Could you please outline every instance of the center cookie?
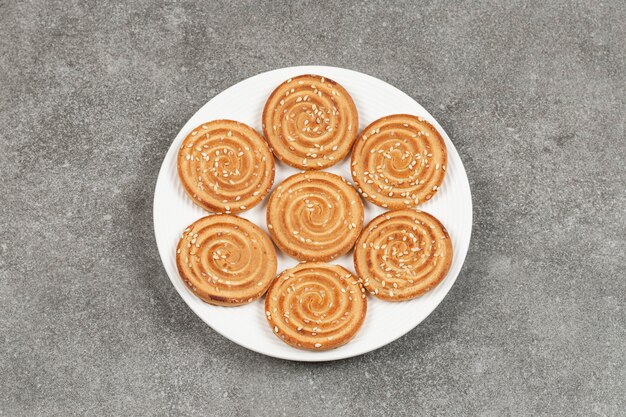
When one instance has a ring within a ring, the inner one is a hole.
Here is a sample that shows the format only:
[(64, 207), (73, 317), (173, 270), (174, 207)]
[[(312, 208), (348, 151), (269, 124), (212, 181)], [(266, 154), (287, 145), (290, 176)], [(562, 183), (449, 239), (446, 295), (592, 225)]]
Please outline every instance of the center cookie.
[(266, 102), (263, 114), (263, 132), (274, 153), (280, 160), (294, 167), (304, 170), (317, 170), (329, 167), (343, 160), (350, 151), (358, 131), (358, 118), (356, 106), (348, 93), (342, 86), (327, 78), (316, 75), (302, 75), (288, 80), (277, 87)]
[(276, 188), (270, 197), (267, 209), (267, 225), (272, 239), (281, 250), (294, 258), (304, 261), (328, 261), (346, 253), (353, 247), (362, 227), (364, 215), (364, 208), (359, 196), (355, 189), (341, 177), (330, 173), (309, 171), (291, 176)]

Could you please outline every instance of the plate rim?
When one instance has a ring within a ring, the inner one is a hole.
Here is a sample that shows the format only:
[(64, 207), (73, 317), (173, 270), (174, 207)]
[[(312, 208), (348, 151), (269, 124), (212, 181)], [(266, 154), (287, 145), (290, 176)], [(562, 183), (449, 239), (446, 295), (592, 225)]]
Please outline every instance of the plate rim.
[[(398, 88), (384, 80), (364, 73), (346, 68), (322, 65), (304, 65), (278, 68), (262, 72), (240, 80), (212, 97), (195, 111), (183, 124), (169, 146), (164, 156), (155, 182), (152, 203), (152, 211), (153, 231), (161, 264), (174, 288), (183, 301), (193, 312), (199, 318), (215, 332), (230, 341), (253, 352), (281, 360), (301, 362), (330, 362), (359, 356), (374, 351), (394, 342), (419, 326), (425, 319), (429, 317), (447, 296), (463, 269), (471, 241), (473, 229), (473, 202), (470, 183), (462, 160), (450, 137), (437, 120), (416, 100)], [(313, 74), (317, 71), (344, 71), (360, 77), (371, 78), (383, 83), (390, 88), (414, 102), (436, 123), (437, 127), (443, 131), (453, 145), (447, 152), (454, 152), (460, 161), (460, 167), (459, 174), (461, 178), (467, 185), (469, 203), (469, 233), (466, 244), (459, 248), (457, 253), (461, 265), (459, 271), (453, 278), (447, 291), (439, 300), (435, 300), (431, 309), (424, 317), (404, 332), (382, 342), (377, 342), (360, 351), (340, 354), (331, 357), (317, 358), (310, 356), (293, 358), (271, 352), (261, 350), (256, 347), (235, 339), (213, 327), (200, 313), (195, 305), (189, 303), (174, 282), (175, 278), (171, 276), (165, 265), (164, 254), (157, 235), (156, 212), (156, 205), (157, 191), (166, 174), (166, 163), (169, 153), (173, 151), (174, 142), (190, 120), (196, 117), (207, 104), (252, 78), (259, 77), (275, 72), (295, 70)]]

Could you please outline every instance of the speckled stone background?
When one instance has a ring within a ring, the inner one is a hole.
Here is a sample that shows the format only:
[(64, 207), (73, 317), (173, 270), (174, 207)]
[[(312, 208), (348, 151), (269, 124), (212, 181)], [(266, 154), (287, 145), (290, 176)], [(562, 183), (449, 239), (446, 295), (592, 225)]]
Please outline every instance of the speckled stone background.
[[(0, 1), (0, 410), (6, 416), (134, 415), (331, 416), (349, 415), (616, 416), (626, 413), (626, 194), (626, 90), (626, 7), (623, 1), (542, 2), (364, 2), (222, 3), (177, 1), (155, 3), (137, 0), (123, 2), (5, 1)], [(210, 98), (236, 82), (266, 70), (301, 64), (333, 65), (365, 72), (395, 85), (419, 101), (447, 129), (465, 164), (472, 188), (475, 214), (472, 242), (464, 269), (448, 296), (426, 321), (401, 339), (373, 353), (340, 362), (317, 364), (290, 363), (261, 356), (227, 341), (202, 323), (179, 298), (161, 266), (153, 234), (152, 197), (158, 170), (171, 141), (188, 118)]]

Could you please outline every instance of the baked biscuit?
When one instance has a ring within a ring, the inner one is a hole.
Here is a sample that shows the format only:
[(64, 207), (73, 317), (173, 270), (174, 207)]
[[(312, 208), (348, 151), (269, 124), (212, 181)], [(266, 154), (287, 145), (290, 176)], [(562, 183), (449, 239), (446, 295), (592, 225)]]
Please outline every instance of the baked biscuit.
[(260, 228), (248, 221), (233, 215), (217, 214), (201, 218), (188, 227), (184, 232), (178, 244), (176, 258), (179, 274), (189, 289), (207, 303), (226, 306), (234, 306), (248, 303), (258, 298), (264, 294), (274, 278), (277, 270), (277, 260), (275, 250), (269, 238)]
[(247, 210), (259, 203), (269, 192), (273, 183), (275, 169), (273, 157), (263, 138), (253, 129), (245, 124), (229, 120), (215, 120), (203, 124), (192, 130), (183, 142), (178, 154), (178, 175), (185, 190), (195, 203), (209, 211), (221, 213), (235, 213)]
[(268, 230), (272, 239), (281, 250), (294, 258), (304, 261), (327, 261), (349, 252), (358, 237), (363, 224), (364, 210), (362, 202), (357, 192), (344, 178), (330, 173), (318, 171), (307, 171), (288, 178), (273, 191), (269, 200), (266, 213)]
[(269, 289), (265, 302), (266, 317), (275, 335), (288, 344), (297, 348), (315, 350), (327, 350), (343, 345), (353, 338), (363, 323), (367, 308), (367, 300), (364, 290), (354, 275), (340, 266), (321, 263), (302, 263), (280, 274)]
[(422, 211), (404, 209), (384, 213), (375, 218), (365, 227), (356, 244), (354, 254), (354, 263), (356, 272), (365, 288), (377, 297), (389, 301), (400, 301), (414, 298), (432, 289), (444, 279), (451, 265), (453, 253), (451, 240), (445, 228), (434, 216)]
[(318, 75), (302, 75), (287, 80), (276, 88), (266, 102), (263, 113), (263, 129), (265, 137), (276, 157), (289, 165), (304, 170), (319, 170), (335, 165), (347, 156), (357, 136), (358, 124), (358, 115), (356, 107), (348, 92), (336, 82)]
[(351, 170), (354, 181), (362, 196), (375, 204), (384, 208), (395, 209), (414, 207), (433, 197), (444, 180), (447, 161), (447, 151), (443, 138), (435, 128), (421, 117), (403, 114), (397, 114), (384, 117), (375, 121), (364, 129), (354, 145), (351, 161)]

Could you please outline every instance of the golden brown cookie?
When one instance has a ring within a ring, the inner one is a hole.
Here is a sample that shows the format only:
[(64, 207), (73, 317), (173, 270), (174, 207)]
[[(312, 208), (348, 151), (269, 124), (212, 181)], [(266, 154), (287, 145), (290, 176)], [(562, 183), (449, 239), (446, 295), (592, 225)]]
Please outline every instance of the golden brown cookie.
[(288, 344), (297, 348), (315, 350), (327, 350), (341, 346), (353, 338), (363, 323), (367, 308), (367, 299), (363, 289), (355, 276), (342, 267), (323, 263), (302, 263), (280, 274), (269, 289), (265, 302), (266, 317), (275, 335)]
[(447, 161), (447, 151), (443, 138), (435, 128), (421, 117), (403, 114), (397, 114), (384, 117), (375, 121), (364, 129), (354, 145), (351, 161), (352, 176), (359, 191), (366, 199), (379, 206), (391, 209), (410, 208), (432, 198), (444, 180)]
[(305, 261), (328, 261), (346, 253), (353, 247), (362, 227), (364, 214), (363, 204), (356, 190), (342, 177), (330, 173), (318, 171), (307, 171), (288, 178), (275, 189), (270, 197), (266, 212), (267, 224), (272, 239), (281, 250), (294, 258)]
[(355, 270), (365, 288), (379, 298), (389, 301), (401, 301), (414, 298), (430, 290), (443, 280), (451, 265), (453, 252), (451, 240), (445, 228), (434, 216), (422, 211), (404, 209), (384, 213), (372, 220), (365, 228), (355, 246), (354, 257)]
[(202, 124), (194, 129), (184, 140), (178, 154), (178, 175), (185, 190), (195, 203), (207, 210), (220, 213), (235, 213), (247, 210), (259, 203), (269, 192), (273, 183), (275, 167), (273, 157), (263, 138), (253, 129), (245, 124), (229, 120), (216, 120)]
[(276, 157), (291, 166), (305, 170), (317, 170), (329, 167), (343, 160), (349, 152), (357, 136), (358, 124), (358, 115), (356, 107), (348, 92), (340, 85), (334, 81), (318, 75), (301, 75), (287, 80), (276, 88), (266, 102), (263, 113), (263, 129), (265, 137)]
[(229, 306), (234, 306), (248, 303), (258, 298), (264, 294), (274, 278), (277, 270), (277, 260), (275, 250), (269, 238), (260, 228), (248, 221), (233, 215), (217, 214), (201, 218), (187, 228), (179, 242), (176, 256), (178, 271), (185, 284), (200, 298), (210, 304)]

